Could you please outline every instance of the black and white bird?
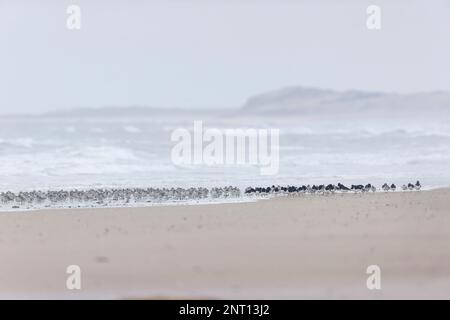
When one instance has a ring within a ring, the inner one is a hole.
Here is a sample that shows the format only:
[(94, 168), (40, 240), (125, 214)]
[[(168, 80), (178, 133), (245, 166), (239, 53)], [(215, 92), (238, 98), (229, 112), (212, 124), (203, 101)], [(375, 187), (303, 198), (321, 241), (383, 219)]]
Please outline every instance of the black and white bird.
[(338, 185), (337, 189), (342, 192), (346, 192), (350, 191), (350, 188), (347, 187), (341, 183), (338, 183)]
[(351, 191), (352, 190), (355, 192), (364, 192), (364, 186), (362, 185), (352, 185), (351, 187)]
[(416, 181), (415, 188), (418, 192), (421, 188), (421, 185), (419, 181)]

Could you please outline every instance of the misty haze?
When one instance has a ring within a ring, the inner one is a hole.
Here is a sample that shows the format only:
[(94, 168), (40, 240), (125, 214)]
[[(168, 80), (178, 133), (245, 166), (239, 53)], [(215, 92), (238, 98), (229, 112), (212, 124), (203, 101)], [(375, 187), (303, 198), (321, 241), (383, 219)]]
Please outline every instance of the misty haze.
[(446, 0), (346, 1), (243, 0), (239, 1), (199, 0), (141, 1), (105, 0), (56, 1), (0, 0), (0, 298), (25, 299), (348, 299), (449, 298), (450, 188), (450, 2)]

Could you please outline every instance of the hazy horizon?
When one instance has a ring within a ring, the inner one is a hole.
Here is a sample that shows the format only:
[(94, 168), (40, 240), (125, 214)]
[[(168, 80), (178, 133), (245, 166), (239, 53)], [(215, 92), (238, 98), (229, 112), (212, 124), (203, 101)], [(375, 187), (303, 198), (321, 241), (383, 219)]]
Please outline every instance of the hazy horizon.
[[(241, 105), (218, 108), (219, 107), (199, 107), (177, 106), (164, 107), (153, 105), (114, 105), (92, 106), (76, 106), (72, 107), (51, 109), (33, 113), (21, 112), (2, 113), (5, 116), (38, 116), (63, 114), (67, 113), (70, 114), (73, 112), (77, 114), (87, 112), (87, 114), (94, 113), (101, 110), (112, 110), (123, 111), (129, 108), (143, 110), (147, 109), (152, 111), (167, 112), (171, 110), (178, 110), (184, 113), (189, 111), (198, 112), (230, 111), (235, 110), (244, 110), (251, 104), (253, 99), (263, 97), (274, 95), (283, 95), (284, 90), (304, 90), (321, 91), (325, 94), (329, 93), (333, 93), (342, 95), (346, 93), (355, 92), (363, 94), (373, 94), (387, 97), (392, 95), (405, 98), (414, 95), (428, 95), (430, 96), (436, 94), (448, 94), (450, 99), (450, 90), (421, 91), (402, 93), (398, 92), (359, 90), (354, 89), (342, 90), (335, 90), (327, 88), (323, 88), (304, 86), (288, 86), (286, 87), (278, 88), (258, 93), (252, 96), (249, 96)], [(301, 99), (299, 102), (299, 112), (301, 109)], [(278, 102), (282, 104), (282, 100)], [(273, 110), (275, 112), (275, 106)]]
[[(27, 114), (78, 108), (95, 108), (113, 106), (148, 106), (158, 108), (239, 108), (253, 95), (291, 86), (301, 86), (337, 90), (352, 90), (405, 93), (437, 91), (450, 91), (450, 45), (447, 39), (450, 23), (450, 3), (442, 0), (424, 1), (362, 1), (350, 0), (337, 4), (330, 1), (257, 1), (248, 0), (227, 2), (196, 0), (135, 2), (94, 0), (29, 2), (0, 0), (0, 88), (0, 114)], [(382, 10), (382, 28), (377, 32), (366, 28), (366, 7), (372, 4), (378, 4)], [(81, 30), (66, 29), (67, 7), (70, 3), (81, 7)]]

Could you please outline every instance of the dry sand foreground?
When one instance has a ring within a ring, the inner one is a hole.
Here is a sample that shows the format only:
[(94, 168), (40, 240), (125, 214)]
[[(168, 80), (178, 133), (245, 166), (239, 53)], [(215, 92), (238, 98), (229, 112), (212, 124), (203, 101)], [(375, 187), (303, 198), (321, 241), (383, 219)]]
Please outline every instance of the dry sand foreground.
[[(176, 206), (141, 208), (61, 210), (0, 214), (0, 298), (187, 298), (450, 298), (450, 190), (442, 190), (385, 194), (310, 196), (265, 200), (254, 203), (192, 206)], [(82, 268), (82, 291), (70, 291), (66, 289), (66, 266), (76, 264)], [(381, 290), (372, 292), (366, 288), (366, 267), (372, 264), (380, 265), (382, 273)]]

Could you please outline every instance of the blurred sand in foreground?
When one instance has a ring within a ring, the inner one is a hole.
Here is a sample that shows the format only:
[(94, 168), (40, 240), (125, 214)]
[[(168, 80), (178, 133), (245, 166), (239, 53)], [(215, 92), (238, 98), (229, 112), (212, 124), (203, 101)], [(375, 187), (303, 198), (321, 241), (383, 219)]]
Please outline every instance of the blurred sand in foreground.
[[(212, 205), (106, 209), (51, 210), (20, 213), (0, 213), (0, 298), (213, 298), (273, 298), (277, 299), (326, 298), (450, 298), (450, 189), (432, 191), (316, 196), (284, 197), (250, 203)], [(80, 265), (82, 272), (82, 290), (66, 290), (66, 266)], [(367, 290), (366, 285), (366, 267), (374, 264), (381, 267), (381, 290)]]

